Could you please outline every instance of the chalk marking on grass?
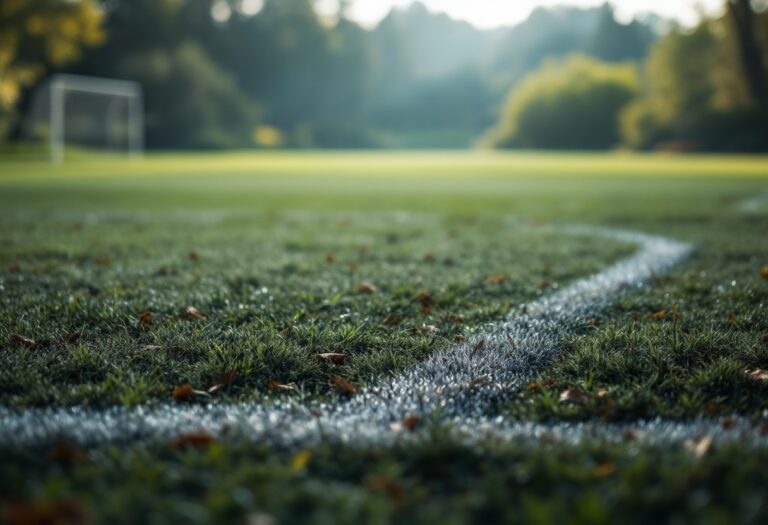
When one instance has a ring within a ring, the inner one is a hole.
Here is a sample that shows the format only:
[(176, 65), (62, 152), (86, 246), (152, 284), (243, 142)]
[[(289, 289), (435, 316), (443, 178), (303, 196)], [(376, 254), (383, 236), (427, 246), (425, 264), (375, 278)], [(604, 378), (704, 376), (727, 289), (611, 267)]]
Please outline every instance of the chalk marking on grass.
[(636, 440), (653, 444), (679, 444), (707, 433), (719, 442), (736, 441), (750, 445), (767, 444), (768, 438), (761, 436), (746, 419), (736, 419), (723, 426), (719, 421), (702, 420), (686, 423), (651, 421), (619, 425), (596, 423), (538, 424), (486, 417), (488, 409), (517, 391), (562, 351), (565, 335), (620, 296), (644, 284), (655, 275), (662, 274), (689, 255), (692, 246), (663, 238), (631, 232), (585, 227), (569, 227), (568, 233), (595, 236), (638, 244), (639, 252), (596, 274), (512, 312), (506, 320), (464, 343), (434, 354), (414, 368), (367, 389), (348, 400), (325, 404), (282, 399), (271, 403), (218, 404), (185, 406), (174, 404), (128, 408), (91, 409), (86, 407), (15, 409), (0, 407), (0, 446), (32, 446), (45, 444), (63, 436), (90, 447), (109, 443), (164, 439), (198, 430), (284, 446), (311, 446), (327, 440), (360, 445), (383, 445), (420, 436), (400, 431), (395, 425), (407, 415), (417, 416), (426, 423), (424, 427), (450, 432), (467, 441), (481, 441), (487, 438), (529, 442), (544, 440), (578, 443), (582, 441), (615, 442), (631, 432)]
[(738, 206), (739, 211), (746, 213), (753, 213), (758, 212), (765, 207), (768, 202), (768, 192), (766, 192), (753, 197), (749, 198), (740, 202)]

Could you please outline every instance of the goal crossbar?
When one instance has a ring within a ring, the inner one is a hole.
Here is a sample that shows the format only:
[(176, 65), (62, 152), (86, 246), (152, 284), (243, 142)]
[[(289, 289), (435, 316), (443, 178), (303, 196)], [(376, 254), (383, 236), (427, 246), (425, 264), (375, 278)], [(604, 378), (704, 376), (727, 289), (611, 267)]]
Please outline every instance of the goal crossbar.
[(128, 146), (129, 154), (133, 157), (142, 156), (144, 145), (143, 91), (140, 84), (136, 82), (68, 74), (57, 74), (50, 80), (50, 140), (51, 162), (60, 163), (64, 159), (65, 137), (65, 118), (66, 96), (67, 92), (83, 93), (124, 98), (127, 104), (128, 112)]

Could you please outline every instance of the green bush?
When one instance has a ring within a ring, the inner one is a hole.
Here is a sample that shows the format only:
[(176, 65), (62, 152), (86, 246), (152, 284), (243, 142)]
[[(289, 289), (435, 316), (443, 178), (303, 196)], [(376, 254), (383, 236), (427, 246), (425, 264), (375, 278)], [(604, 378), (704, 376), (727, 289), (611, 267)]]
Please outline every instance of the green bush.
[(524, 80), (511, 91), (505, 104), (499, 124), (487, 136), (485, 142), (490, 146), (502, 148), (593, 149), (608, 149), (620, 143), (619, 115), (624, 107), (636, 96), (638, 89), (638, 80), (635, 66), (631, 63), (609, 64), (582, 56), (574, 55), (562, 60), (550, 60)]

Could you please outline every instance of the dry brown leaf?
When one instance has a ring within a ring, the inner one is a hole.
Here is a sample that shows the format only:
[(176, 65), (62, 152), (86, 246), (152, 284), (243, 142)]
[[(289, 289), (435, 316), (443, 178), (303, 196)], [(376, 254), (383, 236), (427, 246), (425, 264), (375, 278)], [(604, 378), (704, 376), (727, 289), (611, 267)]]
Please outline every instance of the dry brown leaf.
[(169, 445), (173, 448), (179, 450), (184, 450), (192, 448), (204, 448), (209, 446), (216, 442), (216, 439), (211, 435), (203, 431), (196, 432), (192, 432), (180, 435), (170, 440), (169, 441)]
[(724, 419), (721, 422), (721, 427), (725, 430), (730, 430), (736, 427), (737, 423), (735, 419), (733, 418), (729, 417)]
[(356, 288), (356, 292), (366, 294), (374, 294), (378, 292), (378, 288), (373, 284), (367, 281), (359, 282)]
[(59, 501), (40, 505), (23, 503), (11, 503), (4, 506), (4, 517), (8, 525), (41, 525), (46, 524), (69, 525), (90, 525), (92, 521), (86, 507), (78, 501), (71, 500), (69, 501)]
[(616, 469), (615, 465), (608, 463), (604, 463), (595, 467), (592, 472), (595, 477), (599, 478), (608, 477), (615, 473)]
[(381, 322), (387, 326), (397, 326), (402, 322), (403, 318), (401, 315), (395, 313), (391, 313)]
[(764, 266), (763, 266), (760, 271), (760, 276), (764, 279), (768, 279), (768, 265)]
[(712, 436), (706, 435), (698, 438), (686, 441), (685, 447), (698, 458), (702, 458), (709, 453), (713, 446), (713, 440)]
[(424, 325), (418, 329), (419, 333), (422, 335), (429, 335), (434, 333), (438, 330), (435, 326), (431, 325)]
[(325, 253), (324, 259), (325, 263), (330, 264), (334, 263), (336, 259), (335, 255), (333, 252), (329, 251)]
[(387, 475), (373, 475), (367, 477), (364, 482), (366, 489), (371, 492), (380, 492), (385, 494), (395, 503), (402, 501), (405, 496), (405, 492), (395, 479)]
[(422, 315), (429, 315), (432, 311), (434, 305), (434, 301), (430, 294), (428, 290), (423, 289), (418, 292), (417, 299), (421, 306), (421, 310), (420, 311)]
[(414, 431), (420, 426), (422, 422), (422, 418), (418, 416), (412, 415), (408, 415), (402, 420), (398, 422), (392, 423), (390, 426), (391, 430), (395, 432), (399, 432), (405, 430), (410, 431)]
[(537, 289), (541, 290), (545, 290), (554, 287), (555, 285), (554, 281), (548, 280), (544, 280), (546, 281), (543, 281), (537, 285)]
[(172, 397), (177, 401), (187, 401), (191, 399), (195, 396), (211, 397), (208, 392), (194, 389), (190, 384), (186, 384), (181, 386), (175, 387), (172, 391)]
[(507, 275), (503, 274), (495, 274), (497, 275), (488, 276), (490, 277), (486, 278), (485, 283), (489, 285), (498, 285), (503, 283), (507, 281), (508, 277)]
[(705, 403), (705, 408), (709, 415), (716, 415), (720, 413), (721, 409), (720, 405), (716, 402), (712, 400), (709, 401)]
[(294, 392), (298, 389), (295, 383), (283, 384), (274, 379), (270, 379), (267, 384), (267, 388), (272, 391), (290, 392)]
[(667, 310), (660, 310), (652, 315), (653, 319), (658, 321), (664, 319), (667, 315), (668, 314)]
[(96, 264), (102, 266), (107, 266), (111, 264), (112, 262), (110, 258), (106, 256), (102, 256), (96, 259)]
[(204, 314), (194, 307), (190, 306), (185, 309), (183, 313), (183, 317), (188, 320), (201, 320), (205, 318), (205, 314)]
[(82, 330), (77, 330), (67, 336), (67, 343), (70, 344), (76, 344), (82, 336)]
[(581, 405), (584, 405), (588, 403), (589, 399), (588, 395), (583, 391), (577, 388), (570, 388), (565, 390), (560, 394), (559, 401), (562, 403), (573, 403)]
[(38, 342), (28, 337), (18, 334), (13, 334), (12, 339), (16, 344), (24, 347), (29, 349), (33, 349), (38, 346)]
[(146, 329), (152, 329), (154, 322), (154, 317), (151, 311), (147, 311), (140, 314), (138, 318), (138, 322), (140, 327)]
[(66, 464), (87, 463), (90, 459), (85, 451), (76, 444), (64, 439), (59, 439), (53, 446), (50, 451), (49, 456), (51, 460), (60, 463)]
[(336, 365), (340, 365), (344, 363), (348, 357), (346, 354), (340, 353), (335, 353), (332, 352), (328, 353), (323, 353), (317, 354), (317, 357), (322, 360)]
[(333, 376), (330, 381), (330, 384), (335, 387), (343, 393), (350, 395), (357, 393), (357, 387), (345, 379), (339, 376)]
[(192, 249), (188, 252), (188, 259), (194, 262), (196, 262), (200, 260), (200, 256), (198, 252), (196, 250)]
[(445, 318), (450, 322), (456, 324), (463, 324), (465, 323), (465, 319), (464, 315), (458, 314), (453, 314)]
[(748, 379), (754, 381), (762, 383), (768, 383), (768, 371), (761, 369), (756, 368), (754, 369), (748, 369), (743, 372), (744, 376)]

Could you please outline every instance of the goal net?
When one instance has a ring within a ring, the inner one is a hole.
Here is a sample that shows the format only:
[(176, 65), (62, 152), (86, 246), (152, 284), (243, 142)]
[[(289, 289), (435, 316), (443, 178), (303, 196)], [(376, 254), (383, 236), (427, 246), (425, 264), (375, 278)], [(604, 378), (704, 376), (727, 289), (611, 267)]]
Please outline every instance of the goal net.
[(74, 75), (59, 74), (52, 77), (34, 92), (24, 126), (24, 137), (26, 141), (47, 144), (51, 162), (63, 162), (67, 145), (85, 149), (118, 152), (124, 152), (132, 156), (140, 156), (144, 149), (143, 93), (139, 83), (126, 81)]

